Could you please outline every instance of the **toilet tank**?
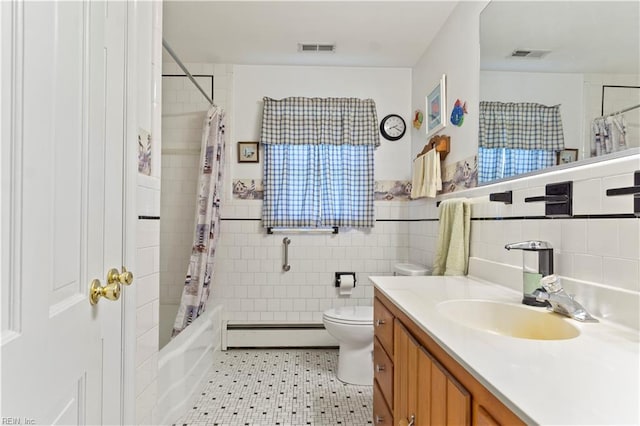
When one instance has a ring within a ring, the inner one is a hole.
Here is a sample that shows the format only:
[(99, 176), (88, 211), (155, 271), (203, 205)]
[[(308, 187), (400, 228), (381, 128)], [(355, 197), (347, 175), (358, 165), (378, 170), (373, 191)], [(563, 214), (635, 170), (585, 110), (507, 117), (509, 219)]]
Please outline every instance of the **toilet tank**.
[(431, 275), (431, 269), (423, 265), (410, 263), (399, 263), (394, 265), (393, 276), (412, 276)]

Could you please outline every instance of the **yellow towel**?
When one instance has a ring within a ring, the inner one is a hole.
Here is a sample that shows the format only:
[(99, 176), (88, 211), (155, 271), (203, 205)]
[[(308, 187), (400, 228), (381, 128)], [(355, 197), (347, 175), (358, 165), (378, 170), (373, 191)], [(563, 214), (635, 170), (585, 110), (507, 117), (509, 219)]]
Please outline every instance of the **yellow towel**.
[(411, 191), (411, 198), (415, 199), (421, 197), (422, 192), (422, 188), (424, 180), (424, 155), (416, 158), (413, 162), (412, 188)]
[(440, 153), (434, 148), (427, 152), (424, 156), (424, 179), (422, 193), (423, 196), (428, 197), (435, 198), (438, 191), (442, 189), (442, 185), (440, 163)]
[(468, 271), (470, 224), (471, 207), (468, 199), (459, 198), (442, 201), (439, 207), (440, 211), (439, 220), (439, 227), (435, 258), (433, 268), (433, 275), (466, 275)]

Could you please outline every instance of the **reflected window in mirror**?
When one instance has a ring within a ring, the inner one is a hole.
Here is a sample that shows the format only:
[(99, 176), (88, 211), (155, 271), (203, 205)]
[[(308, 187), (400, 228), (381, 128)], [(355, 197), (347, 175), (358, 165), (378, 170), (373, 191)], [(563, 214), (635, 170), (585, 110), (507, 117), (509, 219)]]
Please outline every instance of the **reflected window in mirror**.
[[(640, 1), (558, 1), (548, 2), (526, 1), (491, 1), (480, 15), (481, 68), (480, 73), (480, 101), (532, 102), (548, 105), (561, 105), (565, 149), (578, 149), (578, 162), (592, 158), (601, 153), (606, 160), (611, 155), (624, 154), (625, 150), (632, 152), (640, 147), (640, 107), (624, 113), (623, 119), (616, 120), (624, 127), (623, 139), (611, 133), (620, 129), (610, 120), (610, 127), (600, 131), (600, 139), (605, 131), (610, 139), (597, 150), (594, 123), (599, 118), (640, 104), (640, 39)], [(616, 90), (602, 88), (616, 86)], [(504, 161), (509, 161), (505, 153)]]
[(484, 183), (546, 168), (555, 165), (556, 153), (564, 149), (564, 137), (560, 105), (548, 106), (535, 103), (518, 103), (486, 102), (480, 102), (479, 115), (479, 128), (478, 177), (479, 183)]
[(484, 148), (480, 147), (478, 151), (478, 184), (485, 183), (551, 167), (556, 164), (556, 152), (551, 150), (533, 150), (498, 148)]

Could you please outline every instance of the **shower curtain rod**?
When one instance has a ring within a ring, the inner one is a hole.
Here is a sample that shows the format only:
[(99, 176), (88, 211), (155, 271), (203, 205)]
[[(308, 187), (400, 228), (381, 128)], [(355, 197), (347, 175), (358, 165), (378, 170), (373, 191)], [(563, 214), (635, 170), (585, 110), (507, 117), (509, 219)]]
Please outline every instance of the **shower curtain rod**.
[(210, 105), (214, 105), (213, 101), (202, 88), (187, 69), (170, 46), (163, 37), (162, 42), (163, 46), (169, 54), (174, 60), (186, 75), (202, 94), (206, 98)]
[(605, 118), (622, 114), (629, 111), (639, 108), (640, 108), (640, 104), (634, 106), (632, 106), (613, 113), (608, 114), (602, 117), (603, 118)]

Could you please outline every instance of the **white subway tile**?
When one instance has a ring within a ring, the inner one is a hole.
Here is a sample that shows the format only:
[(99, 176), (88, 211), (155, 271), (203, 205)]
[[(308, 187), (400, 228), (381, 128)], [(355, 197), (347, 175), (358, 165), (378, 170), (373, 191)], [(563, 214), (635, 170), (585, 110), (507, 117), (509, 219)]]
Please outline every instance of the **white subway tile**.
[(637, 258), (635, 260), (615, 258), (603, 257), (603, 283), (608, 285), (638, 292), (640, 292), (640, 262)]
[(140, 277), (151, 274), (156, 272), (155, 267), (155, 258), (157, 251), (157, 247), (149, 247), (145, 248), (141, 248), (137, 249), (136, 262), (136, 277)]
[(640, 221), (637, 219), (622, 219), (616, 221), (618, 226), (619, 244), (619, 249), (618, 253), (621, 258), (632, 259), (640, 259)]
[(300, 312), (300, 321), (303, 322), (312, 322), (313, 320), (313, 313), (309, 312)]
[(147, 359), (158, 352), (159, 332), (158, 326), (153, 328), (137, 338), (136, 349), (136, 367), (140, 367)]
[(565, 220), (561, 222), (561, 229), (562, 243), (561, 250), (577, 253), (585, 253), (587, 246), (587, 225), (586, 220)]
[(581, 181), (575, 181), (573, 185), (573, 215), (592, 214), (599, 214), (602, 209), (601, 201), (602, 199), (601, 179), (589, 179)]
[(589, 220), (587, 223), (587, 253), (598, 256), (617, 257), (619, 248), (618, 235), (618, 227), (615, 220), (607, 219), (599, 219), (597, 220)]
[(574, 254), (573, 259), (573, 277), (582, 280), (598, 283), (602, 283), (603, 278), (602, 257), (582, 254)]
[(159, 298), (159, 274), (157, 273), (156, 273), (142, 277), (136, 278), (135, 285), (135, 289), (131, 288), (130, 290), (136, 291), (136, 302), (138, 307), (143, 306)]
[(252, 299), (243, 299), (241, 300), (240, 301), (240, 310), (245, 312), (254, 311), (254, 300)]

